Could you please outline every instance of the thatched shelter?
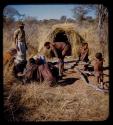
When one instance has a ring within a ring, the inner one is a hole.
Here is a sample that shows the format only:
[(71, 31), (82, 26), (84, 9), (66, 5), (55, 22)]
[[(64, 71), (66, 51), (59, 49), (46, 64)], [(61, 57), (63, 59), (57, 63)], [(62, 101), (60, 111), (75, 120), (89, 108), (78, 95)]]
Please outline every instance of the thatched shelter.
[(42, 40), (42, 44), (40, 46), (39, 51), (41, 52), (43, 51), (45, 55), (49, 57), (50, 55), (50, 54), (49, 50), (45, 50), (43, 47), (44, 43), (47, 41), (54, 42), (60, 41), (63, 42), (69, 42), (71, 45), (71, 56), (72, 56), (76, 57), (78, 54), (78, 48), (79, 48), (81, 43), (84, 42), (84, 39), (77, 33), (75, 25), (71, 23), (72, 24), (68, 23), (64, 23), (66, 24), (57, 24), (52, 26), (52, 27), (48, 33), (46, 37), (46, 41), (43, 41)]

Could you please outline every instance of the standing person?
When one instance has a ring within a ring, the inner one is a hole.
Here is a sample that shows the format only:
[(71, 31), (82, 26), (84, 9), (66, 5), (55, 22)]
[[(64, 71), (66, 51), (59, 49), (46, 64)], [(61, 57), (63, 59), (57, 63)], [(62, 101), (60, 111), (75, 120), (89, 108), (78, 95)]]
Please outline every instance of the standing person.
[(54, 42), (56, 43), (45, 42), (44, 47), (46, 47), (46, 49), (51, 49), (52, 53), (56, 56), (54, 57), (57, 57), (59, 61), (59, 76), (62, 76), (63, 75), (64, 67), (64, 60), (65, 56), (69, 53), (71, 49), (71, 45), (67, 43), (63, 42)]
[(14, 40), (15, 46), (17, 50), (17, 55), (15, 61), (16, 65), (17, 64), (21, 62), (26, 61), (26, 52), (27, 48), (25, 36), (24, 25), (22, 22), (19, 22), (18, 28), (14, 33)]
[(102, 56), (102, 53), (97, 53), (96, 52), (95, 57), (94, 70), (97, 82), (102, 89), (104, 85), (103, 84), (103, 60), (104, 60)]

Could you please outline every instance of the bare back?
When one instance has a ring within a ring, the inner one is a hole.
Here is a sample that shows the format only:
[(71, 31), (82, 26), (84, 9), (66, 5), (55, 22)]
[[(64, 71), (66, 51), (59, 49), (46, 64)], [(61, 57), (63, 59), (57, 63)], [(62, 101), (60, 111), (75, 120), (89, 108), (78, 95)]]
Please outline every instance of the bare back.
[(102, 72), (103, 70), (103, 60), (99, 61), (100, 60), (96, 60), (94, 66), (94, 70), (97, 72)]
[(67, 44), (64, 42), (56, 42), (52, 44), (56, 49), (58, 49), (62, 51), (65, 47)]

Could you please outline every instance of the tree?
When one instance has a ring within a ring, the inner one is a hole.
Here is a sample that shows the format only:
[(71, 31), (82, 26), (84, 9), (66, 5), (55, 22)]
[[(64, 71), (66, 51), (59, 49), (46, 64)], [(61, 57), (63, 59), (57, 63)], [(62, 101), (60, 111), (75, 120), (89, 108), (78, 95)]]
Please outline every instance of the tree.
[[(3, 13), (4, 19), (5, 21), (9, 20), (14, 20), (12, 21), (17, 20), (22, 20), (23, 19), (25, 15), (24, 14), (20, 14), (15, 8), (8, 6), (6, 8), (5, 6)], [(5, 19), (6, 19), (7, 20), (5, 20)]]
[(95, 9), (95, 5), (79, 5), (75, 6), (72, 10), (73, 14), (73, 16), (77, 21), (81, 21), (85, 19), (87, 18), (85, 18), (88, 13)]
[(67, 17), (65, 16), (61, 16), (60, 20), (63, 22), (65, 22), (67, 19)]
[(106, 7), (104, 5), (100, 4), (101, 5), (97, 5), (96, 8), (97, 15), (98, 27), (99, 38), (101, 51), (103, 54), (104, 57), (105, 45), (105, 41), (109, 40), (108, 39), (108, 30), (107, 32), (108, 28), (108, 11)]

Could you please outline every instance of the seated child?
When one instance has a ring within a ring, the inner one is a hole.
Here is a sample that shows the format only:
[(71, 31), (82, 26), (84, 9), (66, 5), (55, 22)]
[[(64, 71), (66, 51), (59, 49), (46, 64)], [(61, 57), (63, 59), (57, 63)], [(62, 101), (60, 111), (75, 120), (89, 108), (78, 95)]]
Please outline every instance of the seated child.
[(80, 49), (79, 60), (84, 62), (88, 62), (89, 61), (88, 56), (89, 52), (88, 43), (82, 43), (82, 47), (80, 47)]
[(99, 87), (103, 88), (103, 58), (101, 53), (96, 53), (95, 58), (94, 68), (94, 72), (96, 77), (97, 83), (101, 86)]

